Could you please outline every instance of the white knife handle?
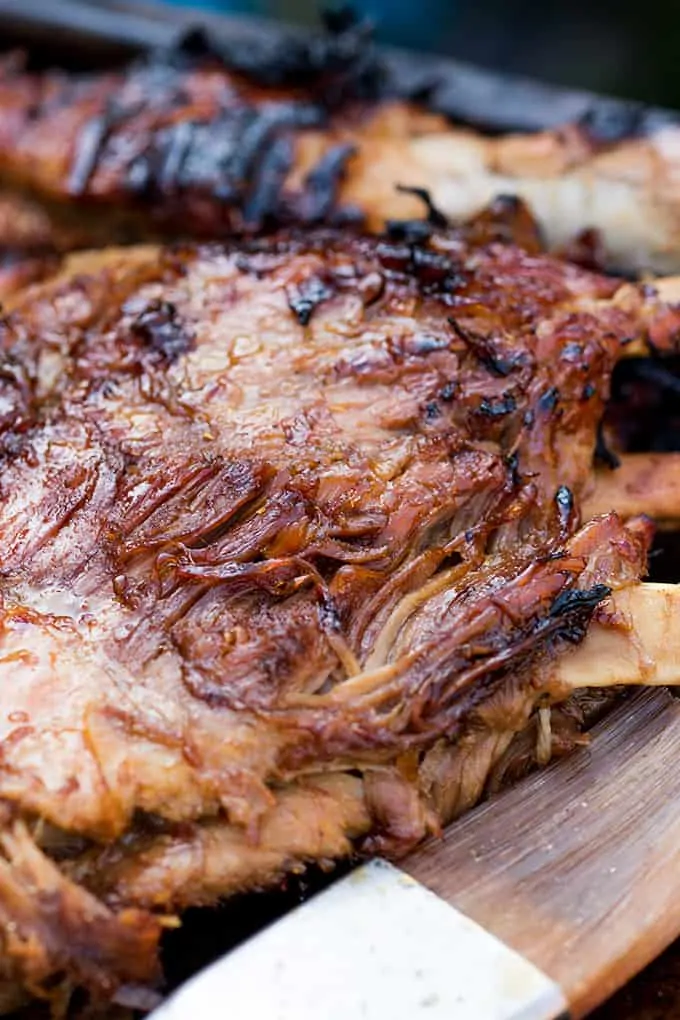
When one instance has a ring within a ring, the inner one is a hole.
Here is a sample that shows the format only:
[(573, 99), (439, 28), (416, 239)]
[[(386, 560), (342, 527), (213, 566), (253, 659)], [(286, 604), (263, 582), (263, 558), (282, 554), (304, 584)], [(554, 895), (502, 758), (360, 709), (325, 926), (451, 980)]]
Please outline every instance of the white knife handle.
[(285, 916), (189, 981), (153, 1014), (154, 1020), (335, 1020), (555, 1020), (566, 1015), (566, 1001), (557, 985), (513, 950), (403, 872), (382, 861), (373, 860)]

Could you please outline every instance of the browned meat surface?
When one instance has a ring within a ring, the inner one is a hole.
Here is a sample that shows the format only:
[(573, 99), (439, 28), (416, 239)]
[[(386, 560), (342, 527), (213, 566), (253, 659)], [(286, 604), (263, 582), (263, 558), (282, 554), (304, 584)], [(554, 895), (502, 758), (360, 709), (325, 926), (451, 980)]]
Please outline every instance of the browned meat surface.
[[(55, 264), (54, 246), (57, 232), (45, 211), (36, 202), (30, 202), (16, 194), (0, 192), (0, 303), (12, 293), (31, 283), (44, 278), (53, 271)], [(71, 246), (65, 237), (66, 248)]]
[[(414, 198), (395, 189), (401, 183), (429, 188), (437, 206), (453, 219), (465, 218), (500, 194), (516, 194), (530, 202), (544, 226), (548, 242), (589, 258), (595, 252), (620, 267), (671, 272), (680, 267), (680, 192), (678, 188), (678, 125), (663, 124), (646, 136), (604, 140), (583, 125), (537, 134), (488, 138), (427, 113), (414, 104), (389, 98), (389, 91), (366, 88), (363, 50), (342, 37), (337, 42), (317, 40), (309, 73), (273, 74), (277, 67), (237, 68), (208, 52), (185, 51), (140, 62), (121, 72), (75, 77), (55, 73), (38, 76), (26, 73), (13, 57), (0, 70), (0, 182), (39, 199), (58, 227), (77, 243), (101, 244), (170, 235), (211, 238), (266, 229), (278, 224), (331, 224), (350, 219), (374, 228), (390, 219), (420, 214)], [(573, 238), (588, 229), (575, 246)]]
[(0, 250), (34, 251), (51, 247), (54, 242), (49, 219), (40, 206), (12, 193), (0, 193)]
[(28, 285), (51, 276), (60, 263), (60, 254), (82, 246), (86, 243), (89, 235), (87, 228), (79, 229), (75, 223), (68, 227), (57, 222), (40, 203), (10, 189), (0, 193), (0, 303), (5, 305), (12, 295)]
[(50, 275), (59, 259), (52, 253), (23, 252), (11, 250), (6, 252), (0, 251), (0, 302), (4, 301), (12, 295), (27, 285), (45, 278)]
[[(153, 983), (157, 968), (155, 945), (168, 914), (356, 851), (399, 853), (455, 815), (529, 759), (544, 757), (536, 708), (570, 696), (568, 680), (555, 683), (554, 659), (585, 635), (592, 613), (609, 592), (635, 583), (644, 572), (650, 526), (611, 515), (579, 521), (612, 369), (628, 340), (679, 336), (680, 314), (653, 293), (489, 238), (509, 223), (489, 216), (456, 233), (434, 234), (422, 223), (394, 229), (390, 237), (361, 239), (335, 232), (229, 247), (134, 249), (73, 256), (59, 277), (31, 288), (2, 321), (0, 383), (0, 793), (5, 817), (0, 874), (0, 929), (9, 978), (34, 994), (66, 996), (75, 984), (107, 1000), (121, 984)], [(555, 749), (578, 740), (578, 704), (555, 727)]]

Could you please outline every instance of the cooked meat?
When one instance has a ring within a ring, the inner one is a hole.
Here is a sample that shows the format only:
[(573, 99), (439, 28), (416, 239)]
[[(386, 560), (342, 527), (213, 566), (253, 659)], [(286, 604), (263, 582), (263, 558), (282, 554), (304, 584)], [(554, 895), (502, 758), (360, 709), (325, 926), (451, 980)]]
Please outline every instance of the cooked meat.
[[(146, 911), (133, 908), (112, 912), (82, 887), (70, 882), (54, 862), (41, 852), (22, 823), (16, 823), (2, 838), (3, 859), (0, 868), (0, 917), (5, 951), (10, 968), (15, 965), (22, 982), (30, 988), (34, 981), (39, 987), (46, 974), (64, 967), (77, 981), (115, 990), (115, 982), (111, 982), (111, 971), (133, 983), (152, 979), (158, 967), (156, 949), (161, 921)], [(54, 991), (55, 999), (64, 992), (63, 987)]]
[(49, 218), (40, 206), (11, 193), (0, 193), (0, 250), (34, 251), (52, 247), (53, 239)]
[(121, 984), (153, 981), (156, 942), (167, 914), (354, 852), (400, 853), (473, 802), (506, 770), (509, 746), (534, 731), (539, 761), (551, 752), (545, 710), (570, 696), (560, 656), (585, 636), (592, 613), (609, 594), (636, 584), (644, 571), (651, 526), (607, 514), (583, 525), (580, 516), (613, 367), (631, 339), (667, 341), (680, 335), (680, 313), (653, 293), (490, 238), (495, 221), (488, 215), (455, 233), (404, 223), (382, 239), (330, 232), (222, 247), (122, 250), (73, 256), (59, 276), (30, 288), (3, 320), (0, 383), (0, 650), (4, 681), (0, 694), (0, 794), (6, 815), (0, 887), (0, 929), (11, 979), (37, 993), (65, 995), (76, 984), (107, 1000)]
[(74, 225), (69, 229), (55, 221), (38, 201), (31, 200), (15, 191), (0, 192), (0, 302), (5, 306), (12, 295), (29, 285), (52, 275), (60, 262), (60, 254), (85, 245), (88, 238), (88, 230), (81, 231)]
[(593, 477), (592, 492), (585, 504), (586, 514), (593, 515), (607, 511), (613, 507), (624, 517), (636, 516), (644, 513), (658, 521), (665, 522), (675, 522), (680, 516), (680, 453), (634, 453), (618, 458), (619, 464), (615, 470), (604, 467)]
[(55, 232), (46, 213), (40, 206), (17, 195), (0, 193), (0, 303), (12, 293), (31, 283), (50, 275), (55, 265), (53, 241)]
[(29, 284), (36, 282), (49, 276), (58, 262), (58, 258), (52, 253), (35, 253), (11, 251), (0, 252), (0, 302), (4, 302), (14, 294)]
[[(566, 245), (575, 259), (603, 257), (621, 267), (667, 272), (680, 267), (680, 195), (678, 177), (680, 127), (668, 122), (647, 136), (608, 140), (585, 124), (539, 134), (486, 137), (426, 113), (415, 104), (355, 86), (365, 65), (350, 47), (355, 62), (340, 59), (341, 44), (314, 65), (308, 75), (271, 75), (271, 68), (233, 67), (212, 53), (180, 53), (136, 63), (126, 71), (77, 77), (54, 73), (37, 76), (23, 72), (14, 57), (7, 60), (0, 82), (0, 181), (39, 199), (58, 225), (93, 244), (155, 238), (160, 234), (213, 238), (289, 224), (335, 223), (350, 219), (375, 229), (389, 219), (419, 215), (415, 197), (395, 189), (399, 183), (428, 188), (438, 208), (455, 220), (469, 215), (502, 192), (528, 199), (542, 222), (550, 245)], [(574, 248), (573, 236), (590, 227)], [(603, 232), (604, 247), (592, 228)]]

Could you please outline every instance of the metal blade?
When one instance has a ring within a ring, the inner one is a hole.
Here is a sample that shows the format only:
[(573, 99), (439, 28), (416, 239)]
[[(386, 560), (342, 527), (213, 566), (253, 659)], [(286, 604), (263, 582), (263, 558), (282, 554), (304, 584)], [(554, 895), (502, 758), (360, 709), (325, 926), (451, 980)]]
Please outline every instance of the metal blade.
[(566, 1002), (558, 986), (522, 957), (409, 876), (384, 861), (373, 861), (334, 884), (193, 978), (153, 1013), (153, 1020), (221, 1020), (228, 1015), (231, 1020), (359, 1020), (454, 1020), (551, 1020), (566, 1015)]

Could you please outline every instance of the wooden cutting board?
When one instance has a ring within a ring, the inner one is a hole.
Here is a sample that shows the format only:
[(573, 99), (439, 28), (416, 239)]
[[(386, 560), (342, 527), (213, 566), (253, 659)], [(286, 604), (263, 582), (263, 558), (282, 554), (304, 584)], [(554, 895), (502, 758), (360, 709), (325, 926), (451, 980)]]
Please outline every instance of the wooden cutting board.
[(442, 841), (433, 841), (400, 864), (407, 872), (535, 964), (562, 988), (574, 1018), (583, 1016), (602, 1003), (680, 935), (680, 798), (676, 768), (680, 758), (680, 702), (665, 690), (641, 690), (593, 728), (591, 746), (535, 774), (452, 825)]

